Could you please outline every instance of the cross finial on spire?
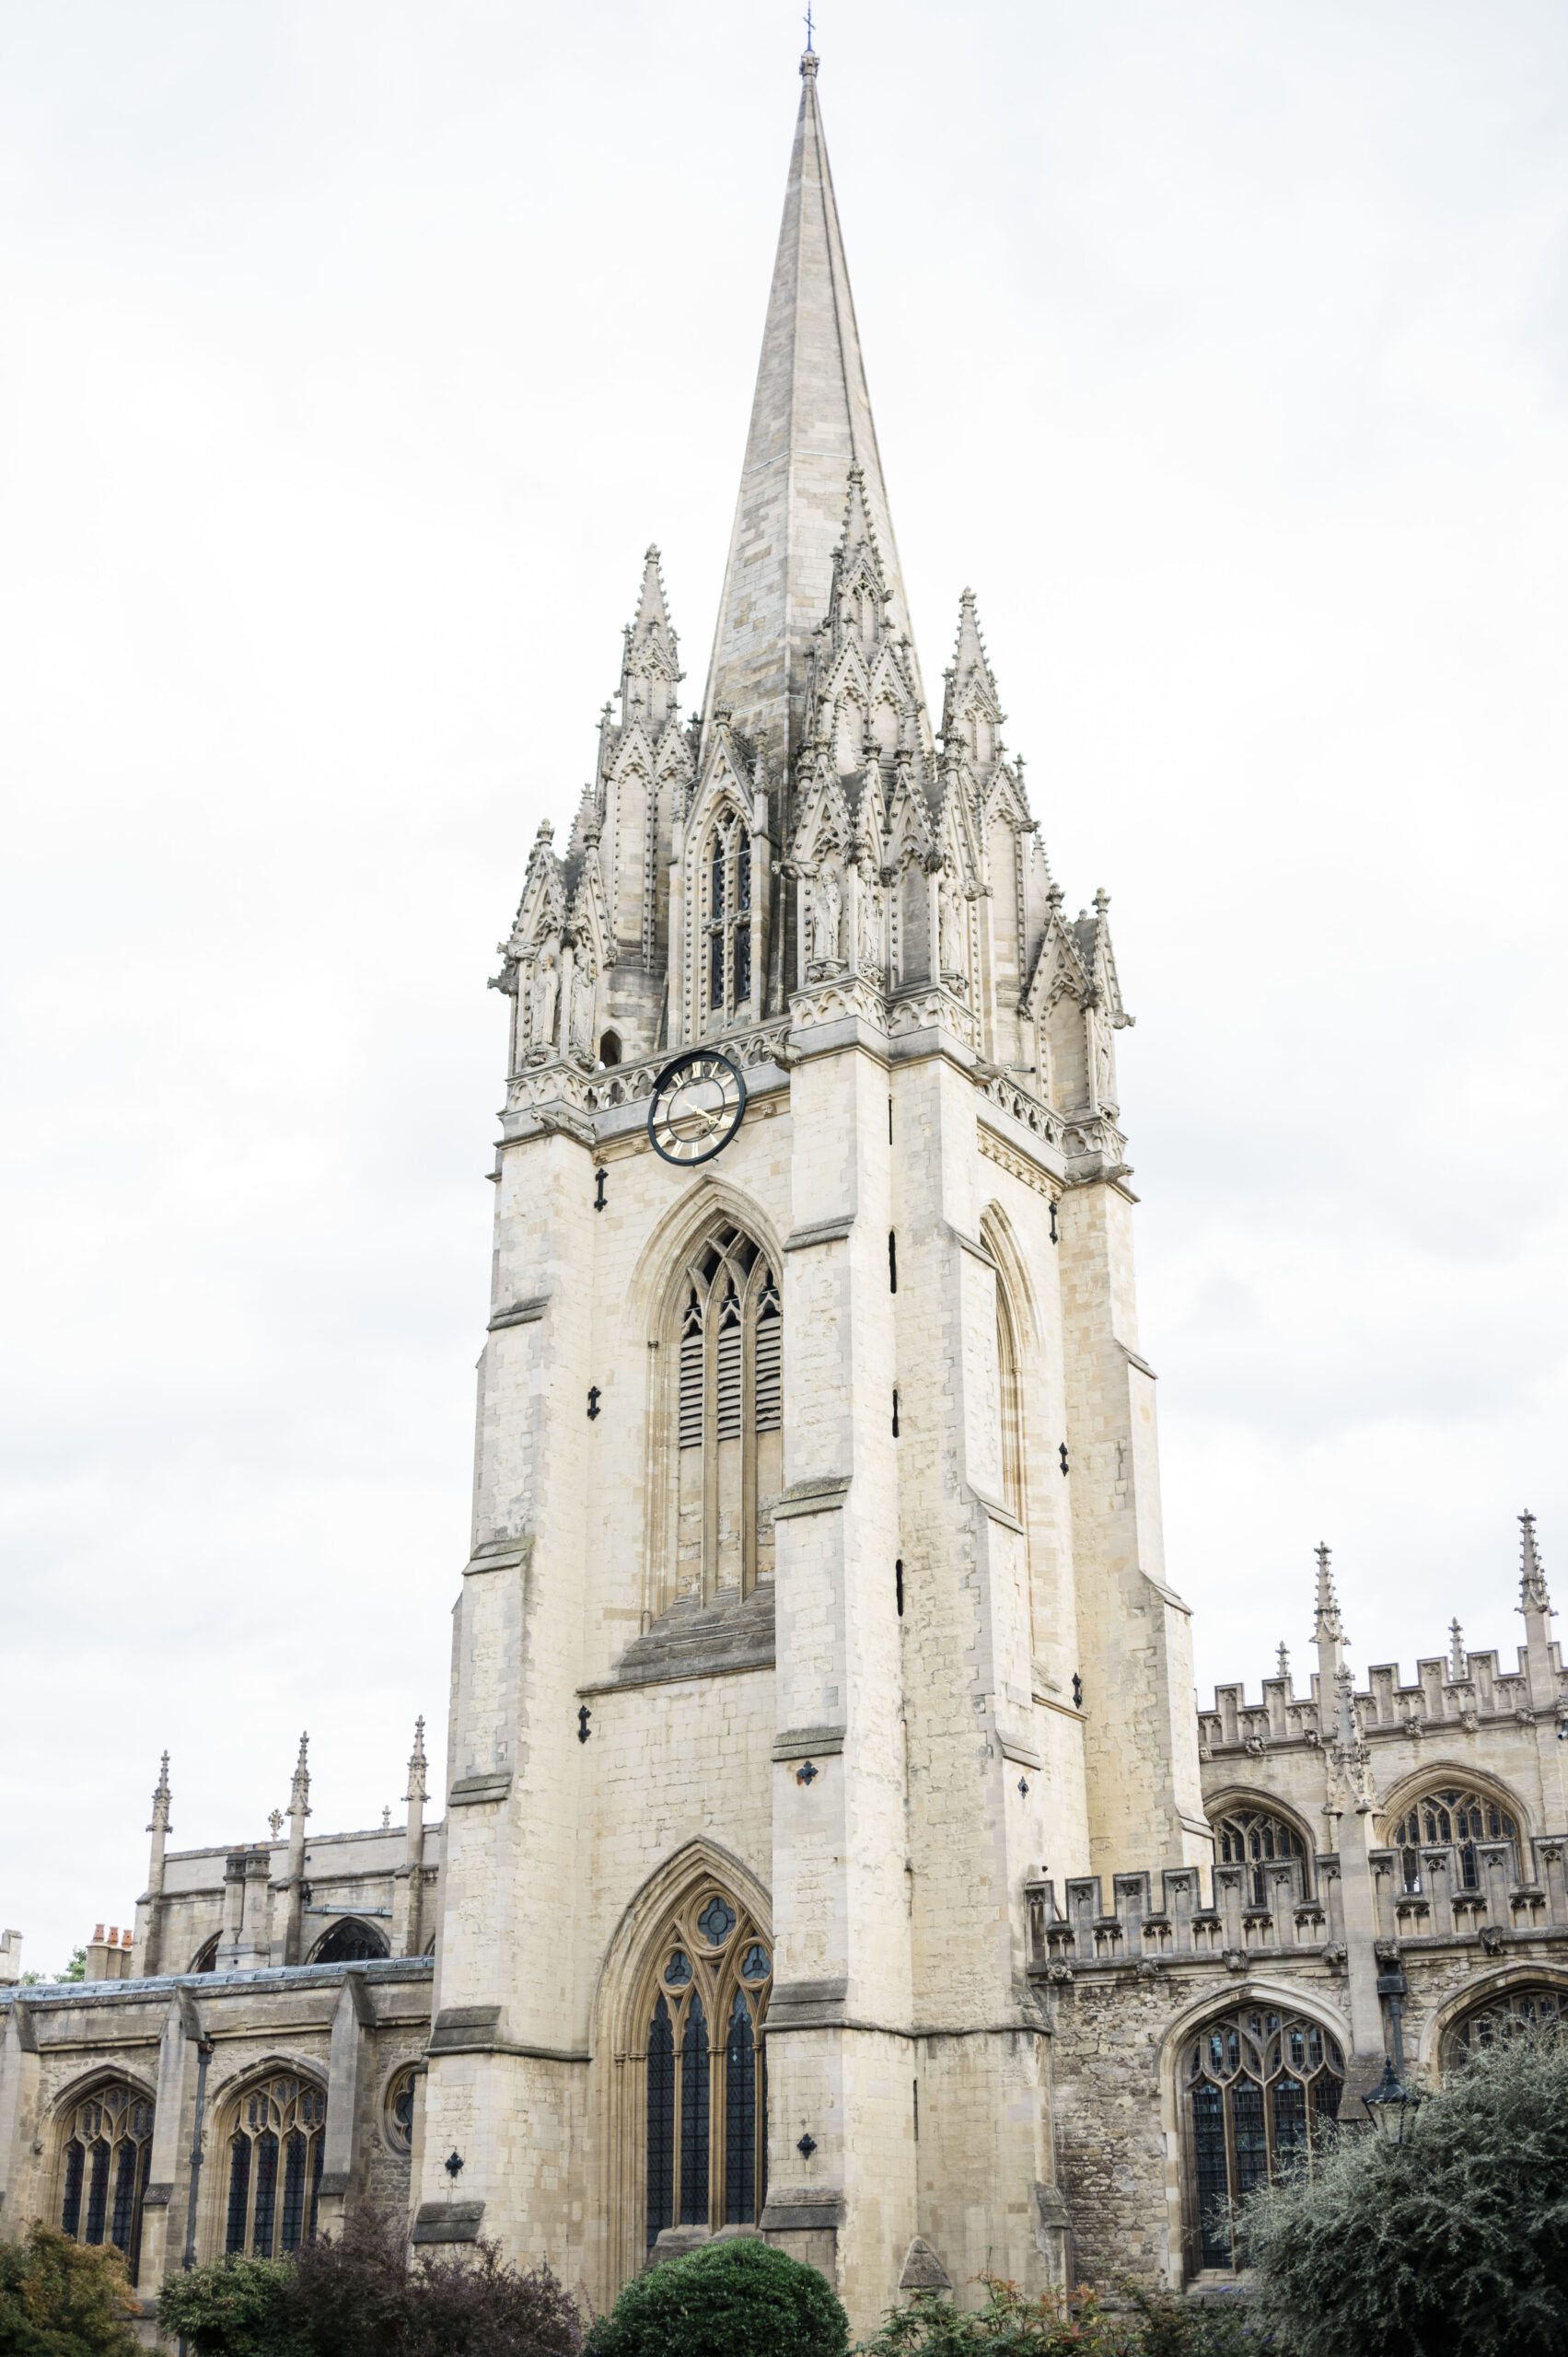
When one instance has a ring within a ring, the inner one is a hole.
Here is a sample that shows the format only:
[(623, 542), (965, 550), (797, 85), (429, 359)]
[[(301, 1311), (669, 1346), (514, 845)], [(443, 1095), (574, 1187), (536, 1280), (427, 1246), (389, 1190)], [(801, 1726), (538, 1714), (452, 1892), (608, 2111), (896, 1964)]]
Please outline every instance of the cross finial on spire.
[(810, 54), (813, 51), (813, 39), (814, 28), (812, 7), (808, 5), (804, 19), (807, 33), (807, 52)]

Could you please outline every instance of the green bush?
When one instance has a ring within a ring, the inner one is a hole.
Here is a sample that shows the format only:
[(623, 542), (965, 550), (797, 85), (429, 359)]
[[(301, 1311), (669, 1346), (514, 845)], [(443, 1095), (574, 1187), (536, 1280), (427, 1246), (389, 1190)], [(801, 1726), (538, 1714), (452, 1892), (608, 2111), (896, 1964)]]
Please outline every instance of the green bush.
[(906, 2305), (889, 2310), (877, 2333), (857, 2351), (857, 2357), (1253, 2357), (1270, 2345), (1270, 2336), (1239, 2301), (1234, 2309), (1194, 2308), (1171, 2295), (1126, 2285), (1119, 2306), (1108, 2311), (1092, 2291), (1028, 2298), (1012, 2282), (986, 2278), (984, 2302), (978, 2310), (961, 2311), (945, 2297), (916, 2293)]
[(596, 2326), (587, 2346), (593, 2357), (847, 2357), (848, 2324), (844, 2310), (819, 2271), (753, 2237), (714, 2242), (684, 2257), (662, 2261), (624, 2287), (610, 2316)]
[(159, 2330), (167, 2340), (185, 2339), (197, 2357), (289, 2357), (307, 2346), (296, 2329), (294, 2309), (295, 2270), (291, 2262), (237, 2255), (223, 2261), (167, 2278), (157, 2303)]
[(1428, 2096), (1405, 2144), (1397, 2147), (1372, 2132), (1342, 2135), (1312, 2173), (1251, 2197), (1242, 2218), (1248, 2257), (1259, 2274), (1262, 2314), (1277, 2327), (1281, 2347), (1299, 2357), (1560, 2357), (1568, 2346), (1568, 2038), (1520, 2034), (1477, 2054), (1443, 2091)]
[(121, 2255), (112, 2249), (85, 2247), (52, 2229), (34, 2223), (20, 2243), (0, 2246), (0, 2357), (138, 2357), (139, 2346), (125, 2319), (138, 2309)]

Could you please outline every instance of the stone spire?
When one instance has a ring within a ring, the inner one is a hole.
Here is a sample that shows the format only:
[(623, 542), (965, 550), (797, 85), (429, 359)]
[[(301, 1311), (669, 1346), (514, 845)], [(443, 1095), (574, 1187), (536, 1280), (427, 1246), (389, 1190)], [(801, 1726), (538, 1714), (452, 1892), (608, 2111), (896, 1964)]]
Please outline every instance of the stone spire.
[(1330, 1549), (1323, 1542), (1317, 1549), (1317, 1586), (1315, 1636), (1318, 1657), (1318, 1719), (1320, 1731), (1327, 1736), (1334, 1710), (1339, 1675), (1344, 1665), (1344, 1637), (1330, 1566)]
[(1522, 1537), (1521, 1599), (1518, 1608), (1526, 1620), (1526, 1666), (1532, 1706), (1538, 1709), (1551, 1706), (1557, 1699), (1558, 1677), (1551, 1655), (1550, 1624), (1552, 1614), (1544, 1570), (1536, 1545), (1534, 1515), (1527, 1510), (1519, 1516)]
[(897, 640), (912, 637), (874, 427), (816, 87), (818, 59), (809, 50), (801, 61), (802, 91), (739, 493), (704, 703), (708, 723), (720, 704), (729, 707), (736, 728), (765, 744), (772, 770), (793, 772), (805, 714), (807, 665), (813, 635), (827, 611), (850, 469), (864, 470), (863, 496), (888, 593), (887, 623)]
[(660, 568), (660, 551), (656, 544), (647, 548), (636, 616), (625, 631), (621, 691), (621, 726), (623, 730), (637, 720), (656, 737), (668, 721), (676, 716), (676, 691), (682, 675), (679, 668), (678, 637), (670, 623)]
[(274, 1887), (281, 1905), (282, 1927), (280, 1935), (275, 1916), (272, 1961), (275, 1964), (298, 1964), (303, 1953), (303, 1912), (305, 1898), (306, 1818), (311, 1814), (308, 1802), (310, 1780), (308, 1763), (308, 1735), (302, 1734), (291, 1786), (290, 1803), (287, 1814), (289, 1829), (286, 1862), (282, 1885)]
[(137, 1954), (133, 1967), (138, 1977), (157, 1970), (157, 1957), (160, 1943), (167, 1838), (170, 1830), (171, 1794), (168, 1778), (169, 1753), (166, 1750), (161, 1754), (159, 1776), (153, 1794), (151, 1817), (147, 1829), (151, 1839), (145, 1916), (138, 1908), (137, 1929)]
[(995, 679), (979, 627), (974, 590), (966, 587), (961, 594), (959, 621), (952, 665), (947, 673), (942, 728), (943, 738), (960, 734), (967, 737), (976, 722), (989, 728), (990, 742), (979, 748), (982, 759), (989, 761), (994, 747), (994, 732), (1005, 716), (1001, 708)]

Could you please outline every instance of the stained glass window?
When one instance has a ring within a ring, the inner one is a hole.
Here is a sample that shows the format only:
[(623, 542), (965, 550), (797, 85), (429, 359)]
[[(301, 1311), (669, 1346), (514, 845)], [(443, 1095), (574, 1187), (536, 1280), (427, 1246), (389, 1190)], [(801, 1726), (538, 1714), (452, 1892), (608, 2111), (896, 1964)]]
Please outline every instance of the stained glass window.
[(324, 2142), (325, 2095), (319, 2085), (282, 2074), (247, 2091), (238, 2101), (228, 2139), (229, 2168), (225, 2225), (225, 2248), (231, 2255), (247, 2250), (270, 2258), (314, 2238)]
[(681, 2044), (680, 2092), (681, 2096), (680, 2148), (681, 2160), (680, 2223), (707, 2223), (709, 2212), (710, 2090), (710, 2063), (708, 2030), (701, 1996), (693, 1995), (687, 2009)]
[(656, 1950), (647, 2002), (645, 2239), (650, 2250), (662, 2229), (672, 2224), (757, 2223), (766, 2186), (766, 2079), (759, 2036), (771, 1980), (770, 1946), (748, 1911), (711, 1887), (699, 1887), (678, 1910)]
[(1343, 2055), (1332, 2036), (1316, 2022), (1259, 2006), (1207, 2026), (1188, 2049), (1183, 2073), (1191, 2258), (1197, 2268), (1228, 2269), (1233, 2265), (1232, 2225), (1236, 2208), (1255, 2187), (1310, 2163), (1329, 2122), (1337, 2118), (1344, 2072)]
[(66, 2124), (61, 2212), (62, 2232), (90, 2245), (110, 2244), (125, 2255), (134, 2282), (138, 2270), (143, 2201), (150, 2165), (154, 2107), (149, 2098), (125, 2084), (116, 2084), (98, 2090), (75, 2107)]
[(721, 1946), (733, 1932), (737, 1920), (736, 1912), (721, 1896), (714, 1894), (698, 1918), (698, 1925), (707, 1942), (714, 1946)]

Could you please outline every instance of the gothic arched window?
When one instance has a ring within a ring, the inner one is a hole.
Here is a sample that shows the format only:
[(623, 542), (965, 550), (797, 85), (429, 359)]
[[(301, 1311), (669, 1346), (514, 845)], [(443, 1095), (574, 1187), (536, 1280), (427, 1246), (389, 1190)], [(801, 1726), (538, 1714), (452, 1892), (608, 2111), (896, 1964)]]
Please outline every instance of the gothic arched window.
[(315, 2239), (324, 2142), (325, 2092), (308, 2080), (280, 2074), (244, 2092), (231, 2114), (227, 2133), (228, 2170), (225, 2220), (225, 2252), (231, 2255), (248, 2251), (264, 2258), (276, 2258)]
[(750, 1237), (725, 1224), (708, 1233), (682, 1271), (679, 1298), (675, 1415), (678, 1461), (677, 1589), (710, 1598), (723, 1586), (749, 1595), (773, 1569), (772, 1507), (782, 1488), (782, 1301), (773, 1267)]
[(677, 1912), (658, 1947), (643, 2014), (645, 2024), (645, 2246), (651, 2249), (661, 2229), (674, 2225), (755, 2224), (766, 2199), (766, 2072), (759, 2033), (772, 1980), (771, 1945), (747, 1911), (713, 1886), (704, 1886)]
[(1568, 2029), (1568, 1988), (1541, 1984), (1512, 1988), (1492, 1996), (1462, 2018), (1447, 2035), (1446, 2060), (1451, 2064), (1461, 2061), (1481, 2049), (1517, 2035), (1562, 2034)]
[(382, 1934), (357, 1918), (349, 1917), (342, 1920), (329, 1929), (311, 1953), (308, 1961), (314, 1964), (334, 1964), (386, 1958), (389, 1953), (388, 1944)]
[(1272, 1903), (1265, 1870), (1269, 1864), (1279, 1861), (1299, 1861), (1295, 1895), (1306, 1896), (1303, 1886), (1307, 1848), (1299, 1833), (1283, 1819), (1266, 1811), (1235, 1808), (1214, 1819), (1217, 1864), (1242, 1864), (1248, 1869), (1245, 1904), (1260, 1909)]
[(734, 1019), (749, 1007), (752, 996), (752, 931), (753, 920), (750, 835), (741, 813), (731, 808), (721, 816), (714, 828), (703, 873), (703, 956), (702, 999), (704, 1028)]
[(1424, 1794), (1409, 1806), (1393, 1829), (1392, 1845), (1400, 1851), (1403, 1887), (1407, 1895), (1422, 1892), (1421, 1847), (1453, 1846), (1458, 1852), (1460, 1886), (1468, 1891), (1480, 1888), (1480, 1872), (1476, 1843), (1507, 1841), (1513, 1845), (1516, 1871), (1519, 1853), (1518, 1829), (1513, 1817), (1489, 1794), (1446, 1786)]
[(1286, 2172), (1322, 2147), (1326, 2125), (1337, 2119), (1344, 2076), (1343, 2052), (1329, 2031), (1310, 2018), (1250, 2006), (1206, 2025), (1186, 2051), (1180, 2074), (1191, 2242), (1197, 2270), (1233, 2266), (1232, 2230), (1236, 2208), (1254, 2188)]
[(67, 2120), (63, 2156), (61, 2229), (70, 2238), (94, 2246), (111, 2245), (125, 2255), (133, 2282), (137, 2277), (143, 2204), (151, 2162), (154, 2106), (151, 2099), (125, 2084), (101, 2087), (75, 2105)]

